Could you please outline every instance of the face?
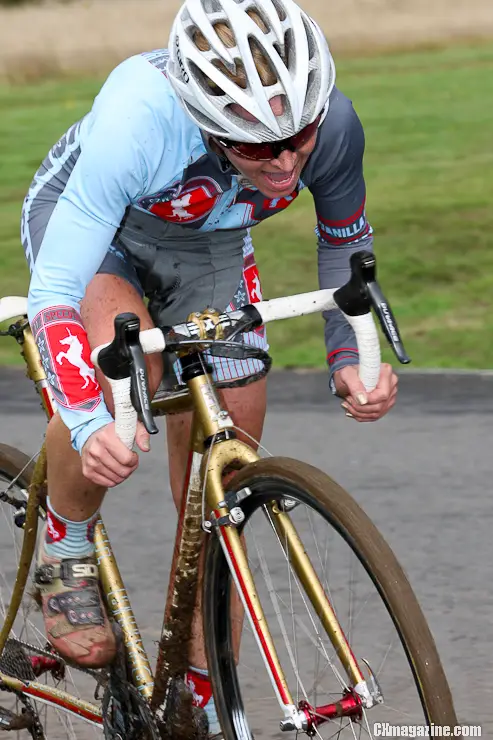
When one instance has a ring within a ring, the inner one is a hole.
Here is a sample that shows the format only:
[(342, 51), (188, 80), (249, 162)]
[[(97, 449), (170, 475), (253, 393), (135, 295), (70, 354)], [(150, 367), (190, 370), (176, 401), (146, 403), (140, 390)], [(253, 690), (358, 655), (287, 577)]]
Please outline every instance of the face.
[[(261, 192), (268, 198), (286, 197), (292, 193), (300, 177), (302, 171), (316, 144), (317, 134), (316, 130), (312, 137), (301, 147), (293, 152), (285, 149), (278, 158), (267, 161), (256, 161), (243, 158), (230, 150), (223, 147), (222, 151), (234, 166), (240, 172)], [(271, 102), (272, 109), (277, 117), (283, 114), (283, 104), (281, 98), (273, 98)], [(247, 112), (240, 108), (237, 112), (247, 120), (255, 120)]]

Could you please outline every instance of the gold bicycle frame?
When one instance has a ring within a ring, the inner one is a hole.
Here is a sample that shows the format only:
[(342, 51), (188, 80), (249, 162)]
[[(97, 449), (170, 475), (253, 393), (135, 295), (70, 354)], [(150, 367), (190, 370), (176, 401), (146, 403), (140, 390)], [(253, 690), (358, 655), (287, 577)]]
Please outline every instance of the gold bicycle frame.
[[(164, 712), (169, 679), (187, 669), (184, 645), (188, 642), (198, 583), (199, 558), (205, 535), (202, 527), (203, 487), (206, 492), (205, 505), (221, 543), (222, 548), (263, 656), (279, 701), (287, 717), (296, 711), (260, 602), (238, 530), (228, 520), (230, 512), (224, 497), (223, 477), (227, 469), (240, 468), (260, 459), (251, 447), (233, 437), (233, 422), (221, 405), (210, 376), (206, 372), (187, 381), (188, 390), (166, 398), (155, 397), (151, 406), (156, 416), (193, 411), (189, 463), (184, 485), (182, 506), (179, 518), (158, 659), (154, 678), (103, 521), (99, 518), (94, 534), (101, 582), (109, 613), (121, 627), (134, 684), (157, 712)], [(346, 671), (352, 686), (362, 685), (365, 680), (321, 584), (312, 566), (289, 515), (272, 503), (268, 508), (271, 524), (327, 633)], [(25, 530), (20, 561), (11, 601), (0, 636), (0, 656), (4, 648), (22, 599), (35, 549), (41, 490), (46, 481), (46, 456), (43, 448), (37, 461), (29, 492)], [(47, 417), (53, 416), (55, 405), (29, 325), (24, 318), (17, 325), (17, 336), (27, 367), (27, 375), (35, 384)], [(99, 709), (64, 692), (35, 682), (21, 681), (0, 672), (0, 681), (9, 687), (36, 697), (40, 692), (55, 703), (96, 723), (102, 721)]]

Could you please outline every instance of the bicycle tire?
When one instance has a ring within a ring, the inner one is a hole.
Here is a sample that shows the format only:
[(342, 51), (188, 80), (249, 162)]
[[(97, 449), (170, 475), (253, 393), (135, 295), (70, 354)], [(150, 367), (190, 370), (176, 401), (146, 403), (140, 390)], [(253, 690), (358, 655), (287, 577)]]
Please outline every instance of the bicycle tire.
[[(64, 679), (52, 679), (50, 674), (37, 679), (34, 674), (29, 675), (31, 656), (50, 652), (47, 643), (42, 644), (40, 614), (31, 589), (27, 585), (23, 599), (32, 606), (33, 617), (38, 628), (22, 633), (22, 639), (14, 641), (17, 657), (13, 656), (9, 640), (0, 658), (0, 668), (9, 675), (25, 680), (46, 681), (50, 684), (63, 688)], [(16, 480), (16, 488), (28, 490), (36, 464), (24, 452), (0, 442), (0, 491), (3, 490), (3, 484)], [(102, 738), (102, 732), (85, 724), (82, 720), (67, 714), (64, 710), (46, 705), (37, 705), (36, 700), (30, 701), (43, 726), (54, 723), (58, 725), (57, 739), (65, 736), (60, 733), (65, 732), (67, 737), (77, 736), (86, 739), (94, 737)], [(79, 695), (77, 684), (83, 684), (83, 693), (87, 693), (87, 698), (92, 697), (96, 683), (95, 672), (80, 670), (71, 665), (67, 680), (72, 684), (64, 686), (66, 691), (76, 697)], [(7, 588), (7, 580), (1, 569), (0, 591)], [(0, 691), (0, 704), (5, 704), (10, 693)], [(7, 603), (3, 592), (0, 613), (0, 623), (2, 616), (2, 609), (6, 609)], [(19, 537), (19, 546), (22, 540), (24, 530), (20, 528), (16, 533)], [(32, 607), (28, 607), (24, 617), (30, 619)], [(2, 516), (0, 522), (5, 526), (8, 516)], [(0, 507), (9, 506), (4, 502), (0, 501)], [(50, 728), (44, 728), (49, 738)], [(0, 509), (1, 514), (5, 514), (4, 510)], [(60, 658), (60, 664), (65, 663)], [(59, 718), (63, 718), (62, 724)], [(59, 729), (65, 726), (65, 730)]]
[[(431, 632), (408, 579), (391, 549), (369, 518), (349, 494), (328, 476), (310, 465), (287, 458), (268, 458), (246, 466), (228, 484), (228, 491), (237, 491), (248, 487), (252, 493), (240, 504), (247, 518), (239, 528), (243, 531), (253, 513), (273, 498), (291, 498), (313, 507), (349, 546), (375, 587), (396, 630), (413, 676), (426, 723), (431, 724), (457, 726), (457, 721), (451, 694)], [(253, 736), (248, 726), (232, 645), (230, 608), (228, 607), (232, 580), (218, 536), (211, 536), (208, 541), (205, 561), (203, 591), (203, 620), (208, 664), (218, 715), (226, 740), (250, 740)]]

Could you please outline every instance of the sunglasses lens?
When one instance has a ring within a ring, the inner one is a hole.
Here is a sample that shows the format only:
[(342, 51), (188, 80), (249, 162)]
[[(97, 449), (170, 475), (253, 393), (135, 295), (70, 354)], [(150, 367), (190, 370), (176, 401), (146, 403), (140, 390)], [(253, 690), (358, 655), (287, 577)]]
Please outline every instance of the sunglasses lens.
[(310, 124), (303, 129), (297, 134), (290, 138), (291, 143), (294, 148), (298, 148), (304, 145), (311, 138), (318, 127), (320, 119), (319, 116), (315, 121)]
[(238, 156), (245, 159), (260, 161), (269, 161), (278, 157), (286, 148), (293, 151), (303, 146), (313, 135), (319, 126), (321, 115), (315, 121), (310, 124), (293, 136), (281, 141), (257, 144), (253, 143), (229, 142), (219, 142), (224, 146), (232, 151)]
[(273, 158), (273, 150), (271, 144), (267, 143), (263, 144), (243, 143), (234, 143), (231, 149), (239, 156), (246, 159), (262, 161), (263, 160), (267, 161)]

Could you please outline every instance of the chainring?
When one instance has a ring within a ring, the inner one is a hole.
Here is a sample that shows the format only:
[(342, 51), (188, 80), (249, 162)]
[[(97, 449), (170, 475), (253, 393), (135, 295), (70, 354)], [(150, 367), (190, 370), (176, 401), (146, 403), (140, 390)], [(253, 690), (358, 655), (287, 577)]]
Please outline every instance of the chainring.
[(105, 740), (161, 740), (161, 735), (153, 713), (148, 703), (136, 688), (131, 683), (115, 681), (111, 677), (105, 691), (102, 704), (103, 726)]

